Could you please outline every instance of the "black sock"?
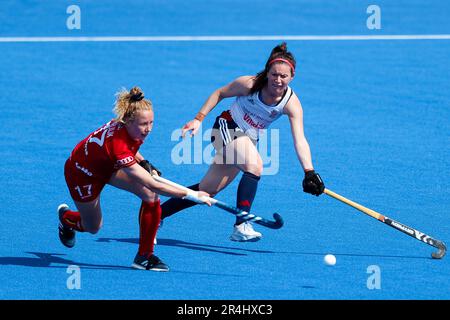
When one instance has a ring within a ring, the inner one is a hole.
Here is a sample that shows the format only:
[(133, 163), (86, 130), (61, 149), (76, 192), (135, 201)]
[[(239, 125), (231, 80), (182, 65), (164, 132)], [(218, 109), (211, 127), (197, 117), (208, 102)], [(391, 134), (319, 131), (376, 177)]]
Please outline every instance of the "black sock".
[[(245, 211), (250, 212), (251, 206), (256, 194), (257, 188), (258, 183), (260, 179), (260, 177), (253, 174), (249, 172), (245, 172), (242, 176), (238, 187), (237, 194), (237, 208)], [(236, 226), (244, 222), (241, 218), (236, 217)]]
[[(164, 202), (161, 206), (162, 211), (161, 220), (174, 214), (180, 211), (191, 207), (197, 204), (197, 203), (189, 200), (185, 200), (180, 198), (170, 198), (170, 199)], [(196, 185), (189, 186), (188, 188), (195, 191), (199, 191), (199, 184), (194, 184)]]

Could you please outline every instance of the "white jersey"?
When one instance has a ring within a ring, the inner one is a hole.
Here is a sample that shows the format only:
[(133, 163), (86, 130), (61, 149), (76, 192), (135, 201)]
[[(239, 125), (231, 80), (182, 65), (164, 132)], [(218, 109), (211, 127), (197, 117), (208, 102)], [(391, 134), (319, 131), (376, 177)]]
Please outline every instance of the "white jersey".
[(259, 97), (260, 91), (250, 95), (237, 97), (230, 109), (231, 116), (237, 125), (252, 139), (257, 140), (261, 129), (267, 129), (273, 121), (277, 120), (283, 113), (283, 110), (293, 93), (292, 89), (288, 86), (283, 98), (275, 105), (267, 105), (262, 102)]

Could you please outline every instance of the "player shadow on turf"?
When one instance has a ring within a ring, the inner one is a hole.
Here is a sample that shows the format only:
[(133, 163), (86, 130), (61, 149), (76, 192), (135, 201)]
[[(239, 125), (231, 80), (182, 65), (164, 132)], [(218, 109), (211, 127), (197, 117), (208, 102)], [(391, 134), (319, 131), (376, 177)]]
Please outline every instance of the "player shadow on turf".
[[(251, 249), (205, 244), (193, 243), (180, 240), (163, 238), (158, 238), (157, 241), (158, 241), (157, 245), (179, 247), (194, 250), (205, 251), (238, 256), (247, 256), (247, 253), (233, 252), (218, 249), (224, 249), (235, 250), (244, 252), (278, 254), (299, 255), (310, 255), (324, 257), (328, 252), (317, 252), (295, 251), (275, 251)], [(352, 253), (336, 253), (335, 256), (364, 257), (395, 258), (418, 259), (432, 259), (424, 256), (412, 256), (392, 255), (374, 254)], [(139, 244), (139, 238), (105, 238), (96, 239), (97, 242), (109, 242), (114, 241), (126, 243)]]
[[(188, 242), (180, 240), (172, 239), (158, 238), (157, 241), (158, 241), (157, 245), (167, 246), (180, 247), (193, 250), (205, 251), (226, 254), (230, 255), (245, 256), (248, 254), (246, 253), (240, 253), (243, 252), (266, 253), (276, 253), (276, 252), (264, 250), (247, 249), (232, 247), (203, 244)], [(139, 238), (100, 238), (96, 240), (99, 242), (107, 242), (114, 241), (128, 243), (139, 244)], [(242, 252), (235, 252), (220, 250), (218, 249), (225, 249), (241, 251)]]
[(123, 266), (103, 265), (84, 263), (77, 262), (61, 257), (66, 255), (64, 254), (53, 253), (31, 252), (25, 252), (25, 253), (34, 255), (37, 257), (0, 257), (0, 265), (10, 265), (32, 267), (59, 268), (66, 268), (70, 265), (74, 265), (88, 269), (106, 269), (115, 270), (119, 269), (128, 270), (132, 270), (131, 268)]
[[(366, 257), (389, 258), (394, 258), (415, 259), (419, 259), (434, 260), (430, 257), (422, 256), (399, 255), (374, 254), (352, 253), (332, 253), (336, 256), (343, 257), (345, 256), (350, 257)], [(279, 251), (278, 254), (301, 255), (310, 255), (322, 257), (329, 253), (327, 252), (312, 252), (286, 251)]]

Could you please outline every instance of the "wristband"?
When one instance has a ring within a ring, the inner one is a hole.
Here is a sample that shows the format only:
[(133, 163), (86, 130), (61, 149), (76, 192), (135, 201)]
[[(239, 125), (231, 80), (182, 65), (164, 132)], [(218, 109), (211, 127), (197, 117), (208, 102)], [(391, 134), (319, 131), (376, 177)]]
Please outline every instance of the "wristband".
[(198, 112), (194, 119), (196, 119), (201, 122), (203, 121), (203, 120), (206, 116), (204, 113), (200, 112)]

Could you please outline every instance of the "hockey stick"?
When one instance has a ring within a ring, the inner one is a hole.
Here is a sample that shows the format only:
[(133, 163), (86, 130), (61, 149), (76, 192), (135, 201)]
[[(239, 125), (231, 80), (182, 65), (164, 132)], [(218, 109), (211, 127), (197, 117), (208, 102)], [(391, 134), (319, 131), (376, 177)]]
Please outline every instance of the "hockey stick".
[(433, 238), (419, 231), (394, 220), (387, 217), (373, 210), (367, 208), (344, 197), (332, 191), (325, 188), (324, 193), (372, 217), (384, 223), (389, 226), (394, 228), (416, 239), (434, 247), (438, 248), (438, 251), (432, 253), (432, 258), (437, 259), (441, 259), (445, 255), (446, 251), (446, 245), (441, 241)]
[[(251, 221), (266, 227), (273, 229), (278, 229), (282, 227), (284, 222), (281, 216), (277, 213), (273, 214), (274, 221), (269, 220), (248, 212), (244, 211), (225, 203), (213, 198), (209, 197), (208, 198), (212, 205), (213, 205), (233, 214), (238, 217), (245, 221)], [(186, 187), (161, 177), (157, 175), (153, 175), (153, 178), (157, 181), (174, 187), (186, 191), (191, 190)]]

